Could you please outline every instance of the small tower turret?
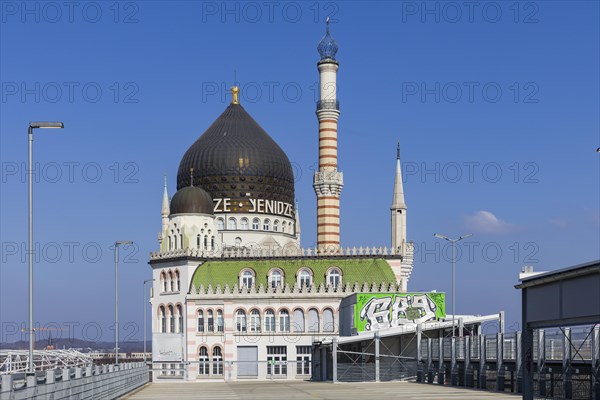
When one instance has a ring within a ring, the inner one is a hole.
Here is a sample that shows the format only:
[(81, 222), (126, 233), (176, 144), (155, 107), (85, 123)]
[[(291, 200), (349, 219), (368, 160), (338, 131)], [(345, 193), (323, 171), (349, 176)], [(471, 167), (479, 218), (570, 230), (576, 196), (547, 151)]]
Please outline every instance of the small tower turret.
[(167, 189), (167, 178), (165, 173), (164, 180), (164, 185), (162, 205), (161, 215), (162, 223), (162, 235), (159, 235), (164, 239), (167, 235), (169, 223), (169, 218), (170, 210), (168, 194)]

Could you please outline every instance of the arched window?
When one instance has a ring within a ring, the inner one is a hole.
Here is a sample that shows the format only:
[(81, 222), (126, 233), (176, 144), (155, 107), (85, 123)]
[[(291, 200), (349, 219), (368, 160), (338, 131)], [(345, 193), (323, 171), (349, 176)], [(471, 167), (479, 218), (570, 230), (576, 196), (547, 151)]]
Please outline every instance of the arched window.
[(212, 360), (213, 366), (213, 375), (222, 375), (223, 373), (223, 369), (222, 352), (220, 347), (215, 347), (213, 350), (213, 356)]
[(278, 232), (279, 230), (279, 220), (275, 220), (273, 224), (273, 231)]
[(169, 285), (170, 291), (173, 292), (174, 290), (174, 284), (173, 275), (171, 271), (168, 272)]
[(227, 228), (230, 230), (237, 230), (237, 222), (235, 218), (229, 218), (228, 221)]
[(242, 273), (240, 277), (240, 286), (243, 287), (251, 288), (253, 286), (254, 282), (254, 275), (253, 271), (247, 269), (242, 272)]
[(315, 309), (310, 309), (308, 312), (308, 331), (311, 332), (319, 332), (319, 315), (317, 310)]
[(246, 330), (246, 313), (242, 310), (238, 310), (236, 313), (236, 331), (239, 332), (245, 332)]
[(183, 316), (182, 307), (181, 305), (177, 305), (176, 310), (177, 308), (177, 331), (178, 333), (182, 333), (183, 331)]
[(241, 229), (244, 230), (248, 230), (249, 228), (249, 222), (247, 218), (242, 218), (241, 221)]
[(334, 315), (332, 310), (328, 308), (323, 311), (323, 332), (334, 332)]
[(169, 316), (169, 332), (173, 333), (176, 332), (175, 329), (175, 320), (174, 309), (172, 305), (170, 305), (168, 306)]
[(166, 292), (167, 290), (167, 282), (166, 275), (163, 270), (163, 273), (162, 271), (160, 279), (161, 281), (161, 286), (162, 292)]
[(183, 236), (181, 233), (179, 236), (179, 240), (180, 248), (183, 249)]
[(235, 240), (235, 245), (236, 247), (240, 247), (242, 243), (242, 239), (240, 237), (236, 237)]
[(214, 332), (214, 317), (213, 312), (212, 310), (208, 310), (207, 314), (208, 318), (207, 317), (208, 321), (207, 331), (210, 332)]
[(304, 311), (301, 309), (295, 309), (293, 315), (293, 323), (294, 331), (297, 332), (304, 332), (305, 328), (304, 327), (305, 324), (304, 319)]
[(204, 249), (207, 249), (208, 247), (208, 237), (206, 234), (204, 237)]
[(249, 332), (260, 332), (261, 330), (261, 325), (260, 314), (258, 310), (254, 309), (250, 311), (250, 322), (248, 328)]
[(297, 279), (297, 283), (300, 288), (310, 288), (312, 284), (312, 276), (311, 271), (305, 268), (303, 268), (298, 272)]
[(270, 221), (269, 219), (265, 219), (263, 222), (263, 230), (268, 231), (270, 230)]
[(211, 238), (211, 250), (214, 250), (215, 248), (215, 238), (213, 235)]
[(209, 367), (209, 363), (208, 350), (206, 347), (202, 346), (199, 351), (199, 375), (208, 375), (210, 372)]
[(276, 331), (276, 327), (275, 314), (273, 310), (269, 309), (270, 310), (266, 310), (264, 320), (265, 318), (265, 332), (274, 332)]
[(280, 332), (289, 332), (290, 330), (290, 319), (289, 312), (286, 310), (281, 310), (279, 313), (279, 326)]
[(205, 327), (204, 314), (202, 310), (198, 310), (197, 317), (197, 328), (198, 332), (203, 332), (205, 331)]
[(334, 289), (338, 287), (341, 283), (342, 275), (341, 276), (341, 271), (337, 268), (332, 268), (328, 271), (327, 278), (327, 285), (333, 287)]
[(171, 235), (169, 235), (168, 238), (168, 244), (169, 250), (173, 250), (173, 239)]
[(224, 332), (224, 322), (223, 313), (221, 309), (217, 310), (217, 331), (220, 332)]
[(178, 247), (178, 235), (174, 234), (173, 237), (174, 238), (173, 243), (173, 249), (177, 249)]
[(222, 231), (220, 230), (224, 230), (225, 226), (224, 227), (224, 222), (223, 218), (218, 218), (217, 221), (217, 230)]
[(180, 291), (180, 275), (179, 271), (175, 271), (176, 287), (176, 291)]
[(260, 222), (261, 221), (257, 218), (254, 218), (252, 222), (252, 229), (255, 230), (259, 230)]
[(159, 312), (160, 326), (159, 331), (163, 333), (165, 333), (167, 328), (166, 327), (166, 322), (165, 307), (161, 305), (159, 308)]
[(286, 233), (287, 224), (284, 220), (282, 223), (282, 232), (285, 233)]
[(196, 243), (198, 251), (200, 248), (201, 250), (201, 235), (197, 235), (197, 240), (196, 242), (198, 243)]
[(269, 283), (270, 287), (275, 288), (279, 286), (282, 286), (283, 282), (283, 275), (281, 270), (277, 269), (274, 269), (270, 271), (269, 276)]

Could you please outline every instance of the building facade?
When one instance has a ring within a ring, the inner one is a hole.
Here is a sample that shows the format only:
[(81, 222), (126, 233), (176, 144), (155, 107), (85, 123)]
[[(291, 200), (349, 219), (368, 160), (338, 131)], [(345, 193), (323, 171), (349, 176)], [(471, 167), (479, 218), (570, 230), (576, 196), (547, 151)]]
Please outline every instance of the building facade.
[(342, 299), (354, 293), (389, 293), (406, 292), (413, 265), (411, 244), (406, 239), (406, 214), (398, 148), (391, 221), (391, 246), (344, 248), (340, 245), (340, 197), (343, 184), (342, 172), (338, 171), (337, 121), (340, 114), (336, 91), (338, 63), (335, 57), (338, 47), (327, 26), (326, 34), (318, 45), (320, 59), (317, 64), (320, 78), (320, 99), (317, 103), (319, 171), (315, 172), (313, 185), (317, 198), (317, 247), (305, 250), (300, 244), (300, 228), (294, 190), (294, 178), (290, 161), (285, 153), (239, 103), (237, 87), (232, 88), (232, 103), (188, 149), (181, 160), (177, 175), (177, 191), (170, 200), (165, 179), (162, 209), (162, 228), (158, 236), (159, 250), (150, 255), (153, 278), (152, 315), (154, 375), (157, 380), (248, 379), (305, 379), (311, 377), (312, 343), (339, 335), (339, 306)]

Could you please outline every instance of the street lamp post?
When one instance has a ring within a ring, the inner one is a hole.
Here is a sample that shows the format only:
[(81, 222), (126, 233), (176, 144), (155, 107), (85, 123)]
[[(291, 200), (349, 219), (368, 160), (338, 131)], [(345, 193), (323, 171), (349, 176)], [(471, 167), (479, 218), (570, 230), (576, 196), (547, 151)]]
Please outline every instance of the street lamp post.
[(34, 253), (33, 246), (33, 163), (33, 129), (44, 128), (42, 129), (53, 128), (64, 128), (63, 122), (30, 122), (28, 129), (28, 201), (29, 205), (28, 224), (29, 247), (28, 251), (29, 273), (29, 344), (28, 373), (34, 373), (34, 363), (33, 358), (35, 338), (35, 334), (33, 318), (33, 257)]
[(144, 354), (143, 358), (145, 363), (147, 360), (146, 354), (147, 352), (147, 333), (146, 322), (147, 318), (146, 305), (146, 285), (148, 282), (152, 282), (156, 280), (154, 279), (146, 279), (143, 283), (143, 331), (144, 329), (143, 336), (143, 350)]
[(438, 234), (437, 233), (433, 235), (438, 238), (443, 239), (452, 243), (452, 337), (455, 337), (455, 276), (455, 269), (456, 247), (456, 243), (466, 238), (473, 236), (472, 234), (467, 234), (463, 235), (456, 239), (451, 239), (444, 235)]
[(119, 338), (118, 334), (119, 330), (118, 319), (118, 263), (119, 259), (118, 255), (119, 245), (128, 245), (134, 243), (131, 241), (116, 241), (115, 244), (115, 365), (118, 365), (118, 350)]

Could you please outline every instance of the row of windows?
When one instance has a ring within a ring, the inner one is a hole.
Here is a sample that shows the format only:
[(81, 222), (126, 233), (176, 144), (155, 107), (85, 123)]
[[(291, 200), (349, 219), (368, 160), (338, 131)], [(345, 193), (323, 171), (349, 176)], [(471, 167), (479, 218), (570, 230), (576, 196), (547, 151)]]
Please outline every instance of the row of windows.
[[(271, 224), (271, 220), (267, 218), (261, 221), (259, 218), (252, 219), (251, 226), (248, 218), (241, 218), (238, 225), (238, 220), (233, 217), (227, 218), (227, 230), (261, 230), (268, 231), (288, 233), (293, 234), (294, 232), (294, 226), (292, 222), (280, 221), (276, 218)], [(225, 219), (221, 218), (217, 218), (217, 229), (220, 231), (225, 230)]]
[[(309, 268), (301, 268), (296, 275), (296, 284), (300, 287), (311, 287), (314, 281), (313, 271)], [(336, 267), (332, 267), (326, 272), (325, 277), (326, 284), (331, 287), (336, 288), (342, 283), (342, 274), (340, 269)], [(268, 283), (270, 287), (275, 288), (279, 286), (282, 286), (285, 278), (283, 269), (274, 268), (269, 271), (267, 277)], [(241, 271), (239, 278), (239, 283), (240, 287), (252, 287), (256, 281), (256, 275), (255, 271), (249, 268), (246, 268)]]
[(164, 305), (160, 305), (158, 309), (159, 325), (159, 332), (164, 333), (179, 333), (183, 332), (184, 325), (183, 324), (183, 313), (182, 306), (179, 304), (174, 307), (173, 305), (169, 305), (165, 307)]
[(165, 293), (168, 292), (180, 292), (180, 275), (178, 270), (173, 271), (169, 271), (165, 272), (165, 271), (161, 272), (160, 277), (160, 284), (161, 292)]
[[(294, 332), (298, 333), (309, 332), (334, 332), (335, 330), (333, 309), (328, 308), (324, 309), (322, 315), (322, 327), (318, 310), (314, 308), (309, 309), (307, 319), (304, 310), (298, 308), (294, 310), (292, 316), (287, 309), (282, 309), (276, 314), (273, 309), (266, 309), (262, 315), (258, 309), (251, 309), (248, 315), (244, 310), (236, 310), (234, 323), (236, 332), (253, 332), (257, 333), (264, 332), (272, 333), (279, 332)], [(197, 332), (204, 332), (224, 332), (224, 322), (221, 309), (217, 311), (216, 329), (213, 310), (207, 310), (205, 315), (205, 310), (197, 310)]]
[[(223, 355), (221, 347), (214, 347), (212, 353), (212, 375), (223, 375)], [(210, 367), (208, 347), (202, 345), (199, 350), (199, 375), (210, 375)]]

